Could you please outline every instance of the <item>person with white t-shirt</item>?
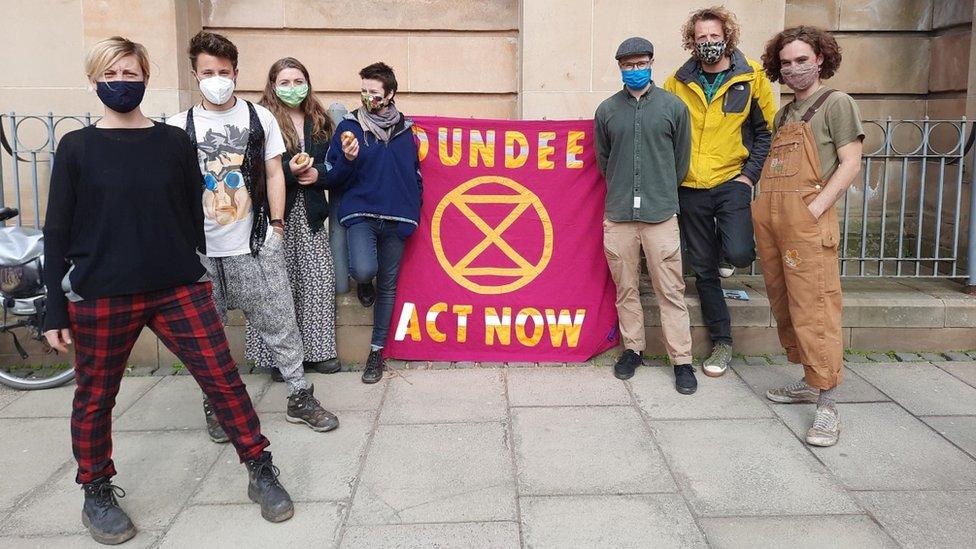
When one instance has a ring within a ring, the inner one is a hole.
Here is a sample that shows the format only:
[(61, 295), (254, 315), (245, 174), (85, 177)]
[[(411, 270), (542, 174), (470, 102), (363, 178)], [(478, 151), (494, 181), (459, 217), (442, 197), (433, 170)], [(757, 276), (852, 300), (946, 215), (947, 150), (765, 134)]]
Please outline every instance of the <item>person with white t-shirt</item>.
[[(302, 343), (296, 320), (283, 251), (285, 184), (280, 157), (285, 148), (280, 129), (272, 113), (265, 108), (234, 96), (238, 56), (237, 47), (222, 35), (201, 31), (190, 42), (189, 53), (193, 74), (198, 81), (203, 98), (201, 103), (168, 119), (168, 124), (184, 128), (196, 148), (204, 180), (203, 203), (208, 275), (213, 279), (213, 298), (224, 320), (228, 309), (240, 309), (274, 355), (275, 362), (288, 386), (287, 421), (294, 423), (304, 423), (316, 431), (329, 431), (338, 427), (338, 418), (322, 407), (304, 373)], [(214, 442), (225, 442), (229, 439), (217, 421), (211, 403), (204, 397), (204, 409), (209, 435)]]

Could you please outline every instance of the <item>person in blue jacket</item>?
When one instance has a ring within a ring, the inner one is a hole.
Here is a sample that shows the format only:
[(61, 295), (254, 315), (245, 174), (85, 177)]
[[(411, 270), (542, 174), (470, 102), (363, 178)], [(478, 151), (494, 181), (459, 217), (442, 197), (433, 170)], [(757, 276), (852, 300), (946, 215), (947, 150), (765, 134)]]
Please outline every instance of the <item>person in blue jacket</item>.
[[(422, 187), (417, 148), (411, 128), (414, 123), (399, 112), (394, 101), (398, 85), (393, 69), (380, 61), (360, 70), (362, 107), (351, 112), (340, 122), (332, 139), (328, 160), (335, 169), (343, 189), (339, 205), (339, 221), (347, 230), (350, 274), (358, 282), (357, 295), (365, 307), (375, 304), (371, 346), (362, 377), (363, 383), (377, 383), (382, 377), (385, 364), (381, 352), (386, 340), (393, 311), (399, 268), (405, 241), (416, 229), (419, 221)], [(359, 154), (352, 162), (342, 154), (343, 144), (352, 139), (359, 141)], [(371, 284), (376, 277), (376, 288)]]

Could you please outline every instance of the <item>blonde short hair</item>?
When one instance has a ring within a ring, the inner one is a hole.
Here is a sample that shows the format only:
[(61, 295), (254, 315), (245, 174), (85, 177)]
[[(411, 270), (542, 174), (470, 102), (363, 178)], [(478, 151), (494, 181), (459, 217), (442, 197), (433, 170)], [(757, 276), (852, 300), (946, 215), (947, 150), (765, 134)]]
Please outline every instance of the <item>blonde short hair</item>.
[(150, 72), (148, 52), (143, 45), (118, 36), (114, 36), (100, 41), (93, 46), (86, 55), (85, 64), (85, 72), (89, 80), (94, 80), (110, 67), (124, 57), (131, 55), (135, 55), (145, 78), (148, 80)]
[(682, 35), (682, 44), (685, 49), (694, 52), (696, 48), (695, 31), (695, 24), (700, 21), (713, 20), (720, 22), (725, 38), (726, 46), (724, 54), (730, 58), (734, 50), (738, 47), (741, 29), (734, 13), (725, 7), (720, 5), (697, 10), (691, 13), (688, 19), (684, 24), (681, 31)]

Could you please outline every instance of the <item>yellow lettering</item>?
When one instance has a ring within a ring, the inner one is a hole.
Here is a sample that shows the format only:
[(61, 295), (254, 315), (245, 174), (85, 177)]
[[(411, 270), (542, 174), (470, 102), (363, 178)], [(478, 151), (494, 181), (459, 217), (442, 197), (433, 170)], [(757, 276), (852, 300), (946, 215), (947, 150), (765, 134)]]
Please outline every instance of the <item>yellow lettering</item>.
[[(523, 133), (516, 131), (505, 131), (505, 168), (520, 168), (525, 164), (529, 156), (528, 145), (528, 141)], [(517, 157), (515, 153), (515, 145), (517, 144), (520, 149)]]
[(569, 131), (567, 139), (566, 166), (571, 169), (581, 169), (583, 166), (583, 161), (576, 156), (583, 152), (583, 147), (580, 142), (585, 138), (585, 131)]
[(426, 315), (426, 331), (433, 341), (438, 342), (442, 342), (446, 341), (446, 334), (438, 330), (436, 323), (437, 317), (439, 313), (447, 311), (447, 304), (443, 302), (439, 302), (430, 307)]
[(429, 151), (429, 140), (426, 131), (417, 126), (413, 126), (412, 129), (417, 142), (418, 152), (418, 158), (420, 162), (424, 161)]
[[(537, 345), (544, 334), (543, 316), (536, 308), (522, 308), (519, 312), (516, 318), (515, 327), (516, 338), (522, 344), (526, 346), (533, 347)], [(533, 323), (533, 330), (531, 335), (527, 335), (526, 330), (527, 319), (531, 319)]]
[(447, 128), (441, 127), (438, 130), (438, 150), (441, 163), (446, 166), (455, 166), (459, 164), (462, 154), (462, 129), (456, 128), (452, 130), (451, 154), (448, 156), (448, 139)]
[(480, 157), (484, 166), (489, 168), (494, 167), (495, 159), (495, 153), (494, 149), (495, 143), (495, 130), (486, 130), (485, 138), (483, 139), (480, 131), (476, 130), (470, 130), (470, 147), (469, 166), (473, 168), (478, 167), (478, 157)]
[(510, 345), (511, 339), (511, 307), (503, 307), (500, 319), (497, 312), (494, 307), (486, 307), (485, 312), (485, 345), (494, 345), (496, 334), (501, 345), (506, 346)]
[(458, 343), (462, 343), (466, 342), (467, 318), (473, 311), (473, 306), (469, 305), (454, 305), (451, 312), (457, 315), (457, 325), (456, 340)]
[(421, 341), (420, 324), (415, 304), (410, 302), (405, 302), (401, 311), (394, 336), (396, 341), (403, 341), (408, 334), (413, 341)]
[(539, 145), (538, 152), (538, 169), (554, 169), (554, 163), (550, 158), (553, 153), (554, 155), (555, 149), (549, 143), (556, 138), (555, 132), (540, 132), (538, 135), (538, 141)]
[(577, 346), (585, 316), (585, 309), (577, 309), (575, 318), (571, 318), (569, 310), (561, 309), (558, 314), (558, 319), (554, 309), (546, 309), (546, 319), (549, 329), (552, 346), (557, 348), (561, 346), (564, 334), (566, 336), (568, 347), (573, 348)]

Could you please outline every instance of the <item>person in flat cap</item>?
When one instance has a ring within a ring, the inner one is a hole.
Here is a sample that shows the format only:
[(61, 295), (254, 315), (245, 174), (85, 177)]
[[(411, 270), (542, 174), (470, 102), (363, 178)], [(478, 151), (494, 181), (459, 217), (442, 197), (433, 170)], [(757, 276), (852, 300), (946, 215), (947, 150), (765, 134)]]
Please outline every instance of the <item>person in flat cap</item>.
[(690, 322), (684, 295), (684, 284), (678, 222), (678, 187), (686, 176), (689, 167), (691, 130), (688, 109), (678, 97), (656, 86), (651, 77), (654, 49), (650, 40), (632, 36), (621, 43), (615, 55), (623, 83), (622, 89), (602, 102), (595, 112), (595, 137), (598, 165), (607, 182), (604, 222), (604, 248), (616, 290), (616, 305), (624, 351), (614, 366), (614, 375), (620, 379), (629, 379), (641, 363), (645, 345), (644, 316), (639, 294), (640, 255), (643, 248), (660, 313), (664, 345), (674, 369), (676, 391), (690, 395), (698, 389), (692, 364)]

